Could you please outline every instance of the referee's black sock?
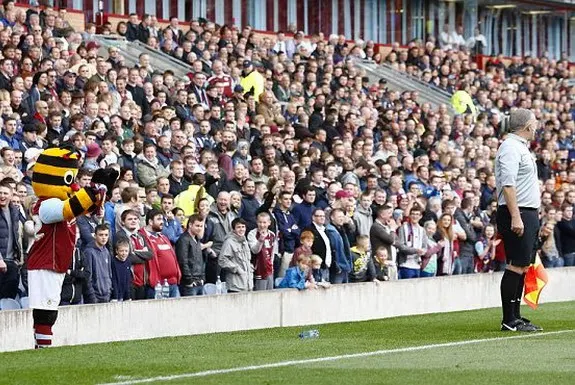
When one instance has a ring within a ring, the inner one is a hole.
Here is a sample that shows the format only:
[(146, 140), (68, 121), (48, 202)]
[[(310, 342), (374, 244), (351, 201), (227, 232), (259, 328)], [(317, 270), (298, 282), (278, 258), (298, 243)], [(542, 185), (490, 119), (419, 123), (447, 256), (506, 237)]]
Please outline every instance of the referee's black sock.
[(517, 294), (517, 289), (519, 284), (521, 280), (522, 275), (506, 269), (503, 275), (500, 286), (501, 296), (503, 315), (503, 322), (508, 323), (513, 321), (516, 319), (515, 312), (515, 306)]
[(525, 273), (520, 276), (520, 277), (516, 291), (514, 307), (514, 315), (516, 319), (521, 319), (521, 311), (520, 309), (523, 293), (525, 277)]

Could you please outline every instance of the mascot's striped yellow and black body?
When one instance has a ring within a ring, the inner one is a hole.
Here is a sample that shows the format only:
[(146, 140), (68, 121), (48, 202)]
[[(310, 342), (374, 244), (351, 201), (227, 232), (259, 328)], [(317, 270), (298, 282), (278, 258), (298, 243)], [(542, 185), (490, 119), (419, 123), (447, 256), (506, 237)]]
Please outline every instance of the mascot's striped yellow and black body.
[(41, 222), (41, 227), (37, 234), (36, 239), (30, 251), (27, 263), (28, 273), (30, 306), (33, 310), (36, 348), (51, 346), (52, 333), (51, 329), (56, 320), (62, 284), (65, 274), (71, 263), (76, 240), (76, 232), (75, 217), (91, 211), (100, 205), (106, 190), (94, 184), (81, 189), (74, 183), (81, 155), (77, 152), (66, 148), (51, 148), (42, 152), (33, 168), (32, 187), (39, 199), (33, 210)]

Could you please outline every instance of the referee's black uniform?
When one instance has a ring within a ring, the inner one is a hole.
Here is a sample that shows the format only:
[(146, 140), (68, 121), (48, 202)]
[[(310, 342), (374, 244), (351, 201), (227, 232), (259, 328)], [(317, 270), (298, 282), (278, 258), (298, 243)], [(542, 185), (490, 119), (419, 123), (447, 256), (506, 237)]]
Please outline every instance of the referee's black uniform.
[[(497, 224), (497, 229), (503, 240), (508, 265), (516, 266), (511, 271), (509, 267), (505, 270), (501, 283), (501, 297), (503, 313), (502, 330), (507, 331), (535, 331), (541, 329), (520, 316), (520, 310), (525, 274), (521, 268), (527, 267), (532, 263), (535, 256), (535, 247), (538, 236), (540, 224), (539, 220), (540, 194), (537, 175), (537, 168), (535, 160), (529, 149), (529, 140), (522, 136), (515, 134), (509, 134), (498, 150), (495, 162), (495, 171), (498, 197)], [(509, 209), (503, 191), (504, 187), (516, 187), (516, 200), (524, 230), (521, 236), (512, 231), (512, 214)], [(518, 110), (524, 116), (535, 118), (532, 113), (524, 109)], [(517, 122), (518, 118), (513, 118), (514, 110), (509, 120)], [(522, 129), (525, 127), (509, 127), (513, 129)], [(536, 124), (527, 118), (531, 124)]]

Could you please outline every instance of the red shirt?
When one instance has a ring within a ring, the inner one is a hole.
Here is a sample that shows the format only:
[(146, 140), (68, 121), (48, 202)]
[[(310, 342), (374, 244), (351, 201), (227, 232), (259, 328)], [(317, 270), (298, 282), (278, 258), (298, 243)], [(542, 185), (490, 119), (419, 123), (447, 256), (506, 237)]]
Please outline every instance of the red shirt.
[(228, 98), (232, 96), (233, 94), (232, 84), (232, 80), (231, 76), (224, 74), (222, 74), (218, 76), (215, 75), (206, 80), (211, 85), (215, 85), (218, 83), (220, 83), (223, 89), (223, 95)]
[[(259, 279), (265, 279), (271, 275), (273, 275), (273, 248), (275, 236), (271, 231), (268, 231), (268, 235), (265, 237), (263, 245), (258, 253), (254, 255), (255, 268), (254, 275)], [(256, 239), (260, 240), (260, 235), (259, 231), (256, 231)]]
[[(494, 259), (497, 261), (501, 262), (505, 262), (506, 260), (505, 250), (504, 245), (502, 240), (496, 247), (495, 250), (495, 255)], [(501, 235), (499, 233), (496, 235), (496, 239), (502, 239)]]
[[(136, 263), (132, 265), (132, 269), (134, 277), (133, 282), (134, 286), (140, 287), (145, 285), (149, 277), (149, 272), (148, 268), (147, 263)], [(132, 250), (137, 251), (142, 251), (147, 247), (144, 240), (142, 233), (138, 231), (137, 235), (131, 236), (133, 235), (126, 234), (130, 241)]]
[(149, 273), (148, 284), (153, 288), (158, 282), (163, 283), (166, 278), (170, 285), (179, 284), (181, 277), (181, 273), (174, 250), (168, 238), (164, 235), (160, 233), (151, 233), (143, 229), (140, 230), (150, 245), (154, 253), (154, 257), (146, 263)]
[[(71, 264), (76, 240), (76, 225), (75, 220), (69, 221), (63, 221), (51, 224), (42, 224), (41, 228), (37, 234), (37, 238), (31, 248), (27, 263), (28, 270), (51, 270), (60, 273), (65, 273)], [(36, 204), (33, 209), (34, 214), (38, 214), (39, 208), (44, 199), (40, 199)]]

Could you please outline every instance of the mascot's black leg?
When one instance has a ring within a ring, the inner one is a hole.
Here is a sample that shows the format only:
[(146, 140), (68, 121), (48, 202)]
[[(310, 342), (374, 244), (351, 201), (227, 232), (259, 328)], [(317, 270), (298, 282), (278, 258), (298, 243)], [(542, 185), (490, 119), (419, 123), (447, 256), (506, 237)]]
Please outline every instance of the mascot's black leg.
[(57, 318), (58, 312), (57, 310), (53, 310), (33, 309), (34, 330), (35, 336), (35, 349), (50, 347), (52, 343), (52, 327), (55, 323)]

